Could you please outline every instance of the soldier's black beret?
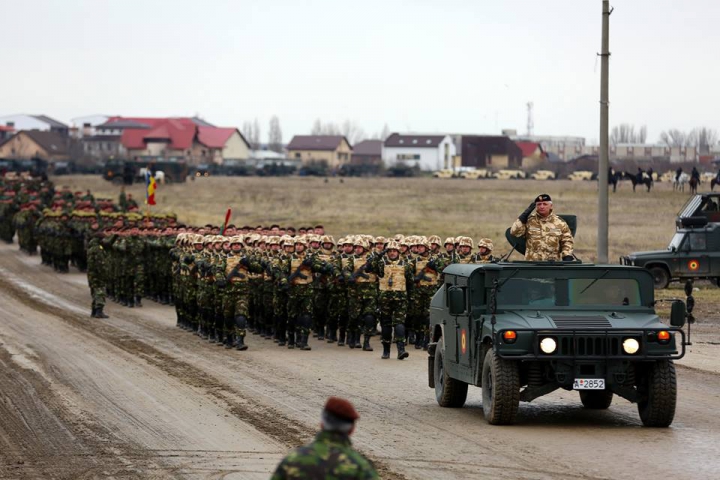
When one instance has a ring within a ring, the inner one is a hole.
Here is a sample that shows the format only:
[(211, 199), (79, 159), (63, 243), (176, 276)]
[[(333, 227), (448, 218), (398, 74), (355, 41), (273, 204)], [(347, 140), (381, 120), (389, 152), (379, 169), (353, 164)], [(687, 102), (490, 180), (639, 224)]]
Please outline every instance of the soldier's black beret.
[(540, 202), (551, 202), (552, 200), (549, 194), (541, 194), (537, 196), (535, 200), (535, 203)]

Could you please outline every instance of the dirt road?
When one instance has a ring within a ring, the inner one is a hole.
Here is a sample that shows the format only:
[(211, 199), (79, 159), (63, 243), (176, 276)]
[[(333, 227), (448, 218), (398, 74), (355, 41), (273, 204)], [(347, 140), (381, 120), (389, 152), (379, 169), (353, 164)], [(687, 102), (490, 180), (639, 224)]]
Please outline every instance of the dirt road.
[(247, 352), (226, 351), (176, 328), (172, 309), (149, 302), (143, 308), (129, 309), (109, 304), (110, 320), (90, 319), (86, 276), (76, 273), (61, 276), (39, 265), (39, 259), (18, 254), (15, 246), (1, 246), (0, 257), (0, 478), (266, 478), (287, 449), (310, 439), (318, 426), (320, 409), (329, 394), (351, 398), (362, 416), (354, 440), (356, 446), (376, 462), (384, 478), (529, 478), (717, 478), (720, 467), (720, 392), (718, 347), (696, 338), (701, 361), (693, 361), (693, 353), (680, 362), (678, 409), (674, 425), (668, 429), (641, 428), (634, 404), (617, 399), (607, 412), (584, 411), (576, 394), (563, 391), (521, 406), (517, 426), (492, 428), (483, 421), (479, 389), (472, 389), (465, 409), (440, 409), (426, 383), (427, 354), (413, 350), (408, 361), (381, 361), (379, 351), (371, 353), (312, 342), (313, 352), (281, 349), (271, 342), (251, 335)]

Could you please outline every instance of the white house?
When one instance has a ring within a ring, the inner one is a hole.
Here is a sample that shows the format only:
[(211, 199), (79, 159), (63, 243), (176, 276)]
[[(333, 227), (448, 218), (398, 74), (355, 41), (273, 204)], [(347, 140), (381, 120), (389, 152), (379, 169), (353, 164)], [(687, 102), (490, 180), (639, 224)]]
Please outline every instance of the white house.
[(96, 135), (96, 126), (106, 123), (111, 117), (107, 115), (96, 114), (98, 115), (91, 115), (73, 118), (71, 121), (77, 137), (86, 137)]
[(47, 116), (43, 115), (13, 114), (15, 115), (0, 116), (0, 126), (15, 128), (15, 131), (28, 130), (51, 131), (55, 132), (63, 136), (67, 136), (69, 131), (68, 125), (53, 119)]
[(426, 135), (393, 133), (383, 142), (382, 157), (386, 165), (390, 166), (401, 164), (413, 167), (418, 166), (421, 170), (434, 171), (452, 167), (452, 161), (456, 153), (456, 147), (450, 135)]

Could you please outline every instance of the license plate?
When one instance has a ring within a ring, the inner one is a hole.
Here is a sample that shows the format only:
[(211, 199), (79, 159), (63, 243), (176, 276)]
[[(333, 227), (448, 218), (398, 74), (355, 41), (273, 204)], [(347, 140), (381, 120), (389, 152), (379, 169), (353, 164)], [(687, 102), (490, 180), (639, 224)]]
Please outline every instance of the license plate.
[(573, 387), (574, 390), (605, 390), (605, 379), (575, 379)]

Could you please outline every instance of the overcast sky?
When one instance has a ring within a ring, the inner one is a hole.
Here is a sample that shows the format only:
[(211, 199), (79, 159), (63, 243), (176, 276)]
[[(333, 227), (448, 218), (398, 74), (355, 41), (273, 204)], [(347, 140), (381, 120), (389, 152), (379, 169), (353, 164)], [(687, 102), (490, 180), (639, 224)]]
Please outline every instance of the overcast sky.
[[(1, 0), (0, 7), (4, 19), (0, 34), (0, 115), (16, 113), (46, 114), (66, 122), (75, 117), (96, 113), (132, 116), (200, 116), (219, 126), (236, 126), (258, 117), (264, 141), (270, 116), (278, 114), (286, 143), (292, 135), (308, 133), (315, 119), (333, 121), (354, 120), (371, 135), (387, 124), (392, 131), (494, 133), (505, 127), (526, 131), (526, 102), (534, 101), (535, 134), (586, 136), (589, 142), (598, 140), (601, 21), (601, 0), (342, 1), (214, 0), (131, 1), (69, 0), (61, 1)], [(661, 130), (669, 128), (720, 127), (720, 58), (720, 2), (709, 0), (616, 0), (611, 18), (610, 112), (611, 126), (623, 122), (648, 125), (649, 141), (656, 141)]]

